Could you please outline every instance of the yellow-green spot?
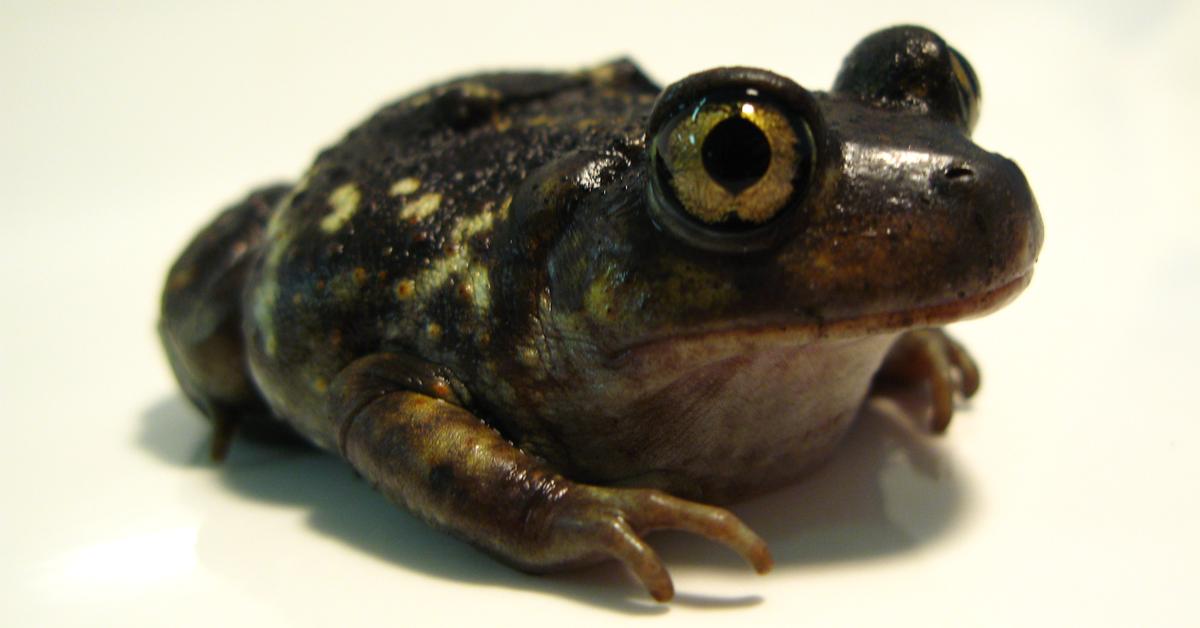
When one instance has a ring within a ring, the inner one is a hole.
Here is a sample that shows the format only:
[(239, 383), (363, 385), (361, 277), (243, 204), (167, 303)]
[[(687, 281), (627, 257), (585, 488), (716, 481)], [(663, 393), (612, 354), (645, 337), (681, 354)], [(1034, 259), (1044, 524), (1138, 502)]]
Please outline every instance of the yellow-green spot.
[(368, 277), (365, 270), (356, 269), (352, 271), (340, 273), (331, 280), (328, 285), (329, 291), (337, 300), (344, 302), (348, 302), (357, 298), (364, 283)]
[(527, 125), (532, 126), (549, 126), (557, 123), (559, 119), (558, 117), (552, 116), (545, 114), (539, 114), (532, 117), (527, 120)]
[(490, 231), (494, 224), (495, 214), (491, 211), (484, 211), (475, 215), (476, 216), (460, 219), (451, 231), (450, 238), (451, 242), (461, 242), (480, 233)]
[(667, 267), (663, 275), (668, 279), (655, 290), (659, 303), (676, 311), (687, 309), (708, 311), (728, 305), (739, 298), (738, 289), (722, 277), (692, 263), (681, 260), (668, 260), (663, 263)]
[(420, 179), (413, 177), (406, 177), (395, 182), (389, 190), (389, 195), (393, 197), (412, 194), (418, 190), (420, 186)]
[(262, 335), (263, 349), (269, 356), (274, 356), (277, 349), (277, 342), (274, 324), (274, 310), (281, 297), (281, 291), (277, 280), (279, 271), (287, 251), (290, 249), (293, 233), (286, 229), (282, 217), (286, 212), (277, 209), (273, 215), (268, 227), (268, 246), (261, 280), (252, 297), (252, 310), (255, 323)]
[(596, 320), (607, 320), (613, 317), (614, 309), (614, 296), (615, 288), (612, 271), (607, 271), (590, 284), (584, 298), (585, 308), (592, 318)]
[(295, 185), (291, 193), (293, 196), (301, 192), (305, 191), (321, 168), (319, 164), (314, 164), (301, 178), (299, 182)]
[(430, 339), (435, 341), (440, 340), (443, 332), (443, 329), (441, 325), (435, 322), (429, 322), (426, 327), (426, 332)]
[(418, 108), (430, 103), (433, 99), (434, 95), (432, 91), (428, 91), (409, 98), (406, 104), (412, 108)]
[(616, 78), (616, 74), (614, 66), (610, 64), (597, 67), (592, 69), (588, 73), (594, 85), (600, 86), (612, 84)]
[(321, 220), (320, 227), (325, 233), (334, 233), (343, 227), (351, 218), (358, 209), (361, 199), (361, 194), (357, 186), (353, 183), (346, 183), (335, 189), (328, 197), (328, 203), (332, 211)]
[(499, 100), (502, 96), (499, 91), (479, 83), (467, 82), (459, 85), (460, 93), (469, 98), (483, 100)]
[(491, 290), (488, 269), (482, 265), (475, 264), (468, 267), (468, 273), (470, 278), (471, 292), (471, 298), (476, 308), (481, 316), (486, 314), (490, 308), (490, 292)]
[(290, 193), (281, 199), (274, 209), (268, 222), (266, 235), (268, 240), (277, 240), (284, 236), (287, 227), (286, 220), (286, 216), (290, 214), (292, 200), (294, 199), (293, 194)]
[(262, 347), (267, 356), (274, 356), (277, 350), (277, 341), (275, 332), (273, 315), (275, 306), (278, 301), (279, 293), (279, 288), (273, 276), (268, 276), (255, 292), (253, 300), (252, 310), (255, 323), (262, 335)]
[(399, 217), (402, 221), (420, 221), (431, 215), (439, 208), (441, 201), (441, 195), (437, 193), (427, 193), (408, 203), (401, 210)]
[(518, 360), (521, 364), (530, 367), (536, 366), (538, 363), (538, 354), (535, 348), (527, 346), (519, 349), (517, 354)]
[(432, 294), (446, 285), (452, 276), (458, 275), (469, 269), (469, 261), (467, 257), (467, 247), (456, 247), (454, 251), (434, 260), (430, 267), (422, 271), (415, 279), (414, 287), (416, 292), (423, 295)]
[(397, 299), (404, 300), (411, 298), (415, 291), (415, 282), (411, 279), (404, 279), (396, 283), (395, 292)]

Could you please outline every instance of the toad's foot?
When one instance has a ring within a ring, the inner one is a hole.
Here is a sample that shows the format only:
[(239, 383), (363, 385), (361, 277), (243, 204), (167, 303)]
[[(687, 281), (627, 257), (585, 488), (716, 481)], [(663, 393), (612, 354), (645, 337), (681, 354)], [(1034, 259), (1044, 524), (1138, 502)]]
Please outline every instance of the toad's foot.
[(736, 551), (760, 573), (769, 572), (773, 562), (765, 543), (733, 514), (723, 509), (680, 499), (657, 490), (599, 487), (575, 484), (564, 491), (562, 498), (551, 504), (540, 513), (546, 520), (538, 526), (547, 531), (537, 533), (546, 537), (546, 555), (551, 567), (592, 562), (605, 557), (617, 558), (641, 581), (651, 595), (660, 602), (670, 600), (674, 591), (671, 579), (656, 553), (641, 537), (650, 530), (673, 529), (694, 533), (727, 545)]
[(531, 572), (544, 572), (616, 558), (630, 568), (656, 600), (667, 601), (674, 595), (671, 580), (656, 553), (640, 536), (652, 530), (674, 529), (695, 533), (731, 546), (761, 573), (770, 569), (772, 561), (764, 542), (727, 510), (679, 499), (653, 489), (605, 488), (571, 482), (538, 459), (522, 451), (464, 407), (447, 372), (397, 355), (381, 354), (361, 359), (347, 367), (332, 384), (330, 402), (340, 449), (357, 470), (388, 497), (439, 527), (448, 529), (508, 563)]
[(954, 397), (956, 391), (968, 398), (974, 395), (980, 386), (980, 373), (975, 363), (964, 347), (939, 328), (914, 330), (901, 335), (888, 353), (875, 378), (875, 386), (908, 388), (928, 384), (932, 403), (932, 418), (929, 429), (935, 433), (943, 433), (947, 428), (954, 413)]

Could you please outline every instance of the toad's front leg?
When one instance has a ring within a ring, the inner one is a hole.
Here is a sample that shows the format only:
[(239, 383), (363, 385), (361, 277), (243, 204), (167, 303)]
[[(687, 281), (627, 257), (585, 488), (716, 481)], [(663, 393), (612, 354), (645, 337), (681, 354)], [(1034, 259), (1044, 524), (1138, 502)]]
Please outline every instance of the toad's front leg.
[(876, 387), (895, 387), (908, 388), (925, 384), (929, 386), (932, 404), (932, 416), (930, 430), (935, 433), (944, 433), (948, 427), (954, 412), (954, 400), (956, 391), (966, 398), (973, 396), (980, 386), (980, 374), (977, 365), (963, 346), (948, 335), (940, 328), (910, 330), (901, 335), (889, 351), (875, 378)]
[(485, 423), (458, 404), (450, 385), (434, 371), (415, 374), (412, 360), (396, 355), (375, 355), (353, 362), (335, 381), (330, 409), (337, 422), (341, 452), (363, 476), (390, 498), (430, 522), (463, 537), (505, 561), (527, 571), (541, 572), (617, 558), (639, 578), (655, 600), (666, 601), (673, 597), (672, 581), (655, 552), (641, 537), (653, 529), (680, 529), (730, 545), (762, 574), (773, 564), (764, 542), (728, 510), (682, 500), (656, 490), (607, 488), (570, 482), (537, 459), (520, 451)]

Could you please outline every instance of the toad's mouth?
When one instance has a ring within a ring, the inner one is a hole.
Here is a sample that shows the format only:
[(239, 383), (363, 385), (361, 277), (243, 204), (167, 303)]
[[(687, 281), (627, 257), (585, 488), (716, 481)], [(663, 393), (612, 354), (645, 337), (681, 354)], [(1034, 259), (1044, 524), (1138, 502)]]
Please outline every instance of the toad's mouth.
[(1027, 287), (1032, 278), (1032, 269), (1009, 281), (976, 294), (944, 303), (915, 308), (905, 311), (893, 311), (835, 320), (810, 326), (817, 330), (816, 338), (834, 338), (900, 331), (905, 329), (938, 326), (962, 320), (984, 316), (1001, 308), (1010, 302)]
[(966, 319), (979, 317), (999, 309), (1014, 299), (1032, 280), (1031, 268), (1015, 278), (997, 286), (963, 298), (937, 304), (815, 322), (792, 323), (782, 322), (735, 324), (723, 327), (645, 339), (610, 353), (610, 362), (615, 366), (629, 366), (666, 351), (689, 353), (688, 348), (704, 347), (704, 352), (713, 357), (714, 351), (731, 355), (768, 346), (799, 346), (825, 341), (841, 341), (872, 336), (896, 334), (907, 329), (939, 326)]

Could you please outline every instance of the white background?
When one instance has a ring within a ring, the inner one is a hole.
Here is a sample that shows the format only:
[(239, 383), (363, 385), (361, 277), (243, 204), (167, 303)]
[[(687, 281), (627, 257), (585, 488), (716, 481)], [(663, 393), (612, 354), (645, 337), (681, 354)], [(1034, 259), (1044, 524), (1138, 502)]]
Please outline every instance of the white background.
[[(43, 0), (0, 5), (0, 408), (5, 435), (0, 465), (0, 623), (11, 626), (86, 625), (594, 625), (628, 620), (667, 625), (1107, 626), (1196, 625), (1200, 526), (1197, 302), (1200, 271), (1200, 133), (1200, 4), (1184, 2), (787, 2), (421, 3), (282, 3), (66, 2)], [(223, 469), (206, 462), (207, 427), (176, 391), (154, 334), (160, 284), (171, 259), (216, 210), (255, 184), (301, 173), (314, 154), (386, 100), (450, 75), (488, 67), (573, 68), (628, 53), (663, 84), (700, 69), (737, 63), (769, 67), (817, 90), (829, 87), (842, 56), (867, 32), (901, 21), (933, 26), (971, 60), (983, 83), (984, 103), (976, 140), (1019, 161), (1038, 196), (1046, 224), (1046, 245), (1031, 288), (1006, 311), (956, 328), (983, 364), (984, 389), (941, 440), (917, 436), (881, 408), (868, 413), (836, 462), (801, 485), (736, 508), (772, 545), (778, 565), (760, 578), (722, 547), (670, 534), (652, 537), (672, 569), (679, 595), (671, 606), (656, 605), (616, 566), (543, 579), (517, 574), (394, 509), (333, 457), (237, 445)]]

